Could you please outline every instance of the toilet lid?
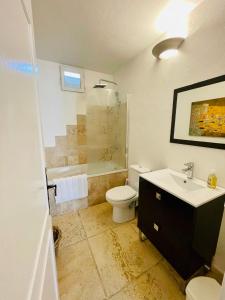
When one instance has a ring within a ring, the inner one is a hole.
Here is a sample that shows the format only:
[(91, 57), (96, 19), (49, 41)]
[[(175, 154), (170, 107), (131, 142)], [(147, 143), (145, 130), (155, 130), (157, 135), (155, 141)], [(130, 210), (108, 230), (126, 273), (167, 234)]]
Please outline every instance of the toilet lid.
[(137, 195), (137, 193), (134, 189), (127, 185), (123, 186), (120, 186), (113, 188), (106, 192), (106, 197), (108, 200), (117, 201), (129, 200), (130, 199)]
[(195, 300), (218, 300), (220, 299), (220, 295), (221, 287), (217, 281), (215, 279), (201, 276), (195, 278), (190, 281), (188, 285), (187, 284), (186, 292), (190, 299)]

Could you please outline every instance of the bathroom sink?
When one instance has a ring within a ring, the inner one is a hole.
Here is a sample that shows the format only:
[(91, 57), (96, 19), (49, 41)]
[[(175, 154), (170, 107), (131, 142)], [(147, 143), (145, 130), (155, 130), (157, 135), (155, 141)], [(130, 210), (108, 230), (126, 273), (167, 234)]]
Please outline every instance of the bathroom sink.
[(196, 178), (191, 179), (187, 179), (187, 175), (175, 171), (170, 169), (164, 169), (142, 174), (141, 177), (152, 183), (157, 186), (166, 191), (170, 193), (195, 207), (197, 207), (218, 197), (225, 194), (225, 189), (218, 187), (215, 189), (211, 189), (207, 187), (207, 183), (203, 181)]
[(190, 191), (194, 191), (205, 188), (201, 185), (196, 183), (191, 179), (187, 179), (182, 177), (184, 176), (179, 176), (172, 174), (168, 174), (168, 180), (171, 182), (167, 182), (176, 185), (177, 185), (177, 187), (182, 189), (186, 192)]

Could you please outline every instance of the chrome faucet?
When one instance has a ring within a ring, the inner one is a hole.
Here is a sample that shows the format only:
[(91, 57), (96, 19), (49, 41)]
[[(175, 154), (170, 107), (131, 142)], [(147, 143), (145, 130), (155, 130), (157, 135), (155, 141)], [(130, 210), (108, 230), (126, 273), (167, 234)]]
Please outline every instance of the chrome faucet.
[(191, 179), (193, 178), (193, 174), (194, 164), (193, 162), (190, 162), (183, 164), (187, 167), (181, 170), (187, 175), (187, 178)]

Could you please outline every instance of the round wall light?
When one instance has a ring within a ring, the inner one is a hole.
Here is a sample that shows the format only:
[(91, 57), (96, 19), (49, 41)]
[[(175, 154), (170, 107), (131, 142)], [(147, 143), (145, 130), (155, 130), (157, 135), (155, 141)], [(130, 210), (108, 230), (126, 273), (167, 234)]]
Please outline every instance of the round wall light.
[(178, 49), (180, 47), (184, 40), (184, 38), (180, 37), (172, 37), (174, 38), (169, 38), (162, 41), (155, 45), (152, 50), (152, 54), (158, 59), (166, 59), (176, 55), (178, 52), (177, 48)]

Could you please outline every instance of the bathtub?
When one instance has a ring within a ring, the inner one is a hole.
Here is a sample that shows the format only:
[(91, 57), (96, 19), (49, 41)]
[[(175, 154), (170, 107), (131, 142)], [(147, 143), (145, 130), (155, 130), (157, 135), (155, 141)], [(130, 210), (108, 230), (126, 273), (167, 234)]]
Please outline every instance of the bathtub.
[(103, 161), (101, 162), (85, 164), (82, 164), (71, 166), (52, 168), (47, 169), (47, 177), (49, 182), (50, 182), (54, 179), (59, 178), (73, 176), (81, 174), (87, 174), (89, 178), (90, 177), (106, 175), (115, 173), (120, 172), (124, 172), (128, 170), (126, 168), (122, 168), (118, 165), (113, 162), (109, 161)]
[(74, 200), (66, 202), (60, 204), (56, 204), (53, 189), (50, 190), (49, 193), (50, 215), (57, 215), (66, 213), (90, 206), (98, 204), (105, 202), (105, 194), (107, 190), (115, 186), (124, 185), (127, 177), (127, 169), (122, 168), (111, 161), (101, 162), (95, 163), (83, 164), (72, 166), (59, 167), (55, 168), (51, 168), (47, 169), (47, 175), (48, 183), (52, 184), (55, 178), (60, 178), (74, 176), (81, 174), (88, 174), (88, 198), (86, 199)]

